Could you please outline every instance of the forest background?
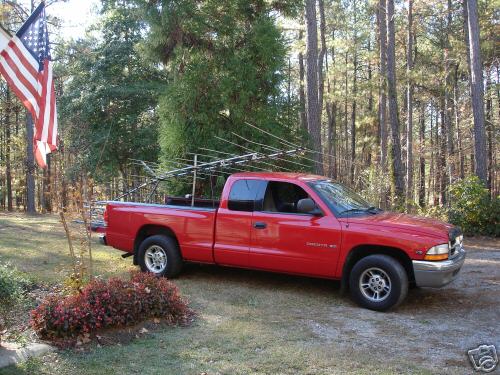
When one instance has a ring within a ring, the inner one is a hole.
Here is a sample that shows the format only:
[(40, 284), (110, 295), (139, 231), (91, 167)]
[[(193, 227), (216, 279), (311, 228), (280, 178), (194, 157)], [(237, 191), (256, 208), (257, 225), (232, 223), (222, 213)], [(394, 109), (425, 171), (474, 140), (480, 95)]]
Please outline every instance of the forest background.
[[(166, 171), (192, 165), (195, 153), (199, 163), (252, 152), (267, 154), (300, 146), (305, 150), (294, 156), (249, 164), (245, 170), (304, 171), (325, 175), (356, 189), (370, 201), (384, 208), (439, 217), (459, 224), (469, 233), (500, 234), (498, 150), (500, 123), (500, 0), (278, 0), (274, 1), (210, 0), (99, 0), (95, 20), (84, 37), (74, 39), (60, 34), (62, 20), (51, 17), (51, 32), (59, 110), (60, 150), (50, 156), (47, 170), (36, 168), (26, 146), (26, 111), (2, 79), (0, 83), (0, 209), (9, 211), (52, 212), (71, 207), (72, 191), (84, 185), (95, 200), (109, 200), (148, 180), (150, 171)], [(1, 24), (14, 33), (31, 13), (22, 2), (1, 0)], [(226, 168), (210, 175), (198, 175), (197, 194), (209, 196), (220, 191), (226, 176), (238, 168)], [(163, 183), (156, 197), (190, 193), (191, 178), (180, 178)], [(126, 197), (135, 200), (145, 200), (151, 192), (150, 186)], [(62, 2), (48, 1), (48, 14)]]

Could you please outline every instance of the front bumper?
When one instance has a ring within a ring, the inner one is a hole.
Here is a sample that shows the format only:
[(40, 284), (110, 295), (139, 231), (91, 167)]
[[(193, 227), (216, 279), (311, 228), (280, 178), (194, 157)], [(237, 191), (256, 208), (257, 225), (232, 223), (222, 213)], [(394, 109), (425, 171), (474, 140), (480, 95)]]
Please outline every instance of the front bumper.
[(462, 248), (458, 250), (456, 255), (451, 259), (440, 261), (422, 261), (412, 260), (416, 285), (419, 287), (432, 287), (437, 288), (446, 285), (455, 279), (465, 261), (466, 253)]

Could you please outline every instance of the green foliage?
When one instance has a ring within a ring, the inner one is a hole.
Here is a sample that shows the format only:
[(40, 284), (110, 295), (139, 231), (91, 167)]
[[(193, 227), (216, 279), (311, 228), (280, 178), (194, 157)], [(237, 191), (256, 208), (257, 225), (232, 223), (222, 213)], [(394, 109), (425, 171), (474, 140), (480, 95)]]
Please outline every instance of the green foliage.
[(5, 327), (10, 325), (11, 321), (11, 316), (10, 312), (18, 305), (25, 300), (24, 298), (25, 292), (33, 286), (33, 282), (24, 274), (20, 272), (10, 264), (6, 263), (0, 263), (0, 342), (2, 337), (2, 333)]
[(475, 235), (480, 234), (487, 235), (500, 236), (500, 198), (498, 197), (491, 199), (487, 189), (475, 175), (460, 181), (450, 186), (450, 190), (451, 206), (449, 212), (449, 219), (452, 223), (460, 226), (466, 235)]
[(387, 193), (390, 189), (390, 179), (388, 174), (384, 174), (374, 166), (373, 166), (363, 171), (358, 178), (356, 182), (356, 188), (365, 199), (369, 202), (375, 205), (380, 205), (380, 197)]
[[(135, 1), (143, 10), (149, 29), (148, 37), (142, 47), (152, 60), (164, 66), (169, 78), (159, 102), (161, 161), (166, 167), (176, 158), (193, 158), (187, 153), (196, 151), (201, 147), (241, 154), (249, 151), (243, 147), (259, 150), (263, 148), (234, 137), (233, 131), (255, 142), (272, 144), (273, 140), (245, 125), (246, 121), (280, 136), (290, 139), (296, 125), (296, 115), (294, 104), (287, 101), (281, 86), (285, 78), (287, 45), (276, 23), (276, 10), (290, 12), (298, 5), (299, 1), (286, 1), (269, 3), (260, 1), (245, 2), (232, 0), (216, 1), (182, 1), (164, 0), (153, 4), (142, 1)], [(242, 146), (229, 145), (215, 137), (228, 139)], [(169, 187), (175, 190), (182, 185), (177, 181)]]
[[(270, 151), (257, 143), (283, 148), (283, 144), (247, 126), (246, 121), (293, 143), (307, 145), (307, 130), (299, 129), (299, 78), (298, 53), (305, 54), (304, 3), (298, 0), (183, 0), (100, 0), (101, 17), (84, 40), (62, 44), (58, 49), (57, 76), (62, 78), (60, 108), (64, 147), (77, 156), (71, 161), (74, 175), (89, 171), (98, 184), (118, 175), (125, 178), (108, 190), (124, 189), (139, 185), (137, 175), (144, 175), (143, 167), (130, 167), (130, 159), (143, 159), (164, 170), (172, 170), (192, 163), (194, 152), (198, 153), (202, 162), (251, 151)], [(395, 209), (414, 211), (415, 201), (404, 203), (404, 197), (394, 195), (390, 185), (391, 175), (380, 176), (380, 132), (377, 95), (382, 94), (378, 52), (377, 2), (325, 1), (325, 36), (318, 35), (319, 47), (325, 42), (322, 132), (324, 149), (335, 150), (338, 179), (363, 192), (370, 200)], [(430, 198), (439, 195), (441, 160), (433, 150), (439, 146), (441, 155), (446, 154), (442, 121), (454, 116), (438, 116), (443, 110), (446, 96), (455, 105), (446, 109), (456, 113), (459, 130), (453, 122), (449, 130), (458, 134), (472, 127), (468, 90), (466, 48), (464, 41), (462, 4), (457, 2), (420, 1), (413, 4), (413, 31), (416, 37), (413, 70), (406, 70), (407, 8), (397, 6), (394, 18), (396, 29), (396, 55), (397, 95), (401, 108), (406, 106), (407, 83), (414, 83), (413, 146), (424, 157), (426, 173), (433, 174), (424, 184)], [(485, 98), (490, 98), (491, 107), (487, 114), (486, 124), (497, 124), (498, 114), (494, 88), (496, 12), (498, 1), (479, 0), (478, 4), (486, 82)], [(162, 183), (159, 190), (169, 194), (190, 193), (191, 178), (180, 178)], [(262, 169), (311, 170), (310, 162), (300, 160), (301, 165), (277, 160), (271, 165), (256, 164)], [(197, 195), (211, 195), (207, 176), (199, 176)], [(471, 137), (461, 135), (458, 146), (465, 150), (472, 149)], [(463, 175), (473, 174), (474, 164), (466, 157), (463, 161)], [(22, 176), (15, 181), (14, 190), (23, 195), (24, 180)], [(422, 141), (416, 134), (422, 119), (424, 126)], [(401, 110), (400, 127), (407, 121), (406, 110)], [(453, 180), (458, 174), (458, 161), (452, 158), (444, 163), (456, 162)], [(354, 180), (350, 176), (350, 159), (354, 157)], [(215, 194), (224, 183), (219, 173)], [(24, 148), (16, 146), (15, 154), (22, 155)], [(0, 186), (0, 201), (5, 195), (5, 187)], [(389, 151), (388, 168), (394, 162)], [(18, 170), (22, 169), (22, 159), (18, 158)], [(413, 169), (415, 183), (418, 171)], [(442, 211), (429, 213), (442, 216)], [(318, 11), (318, 27), (322, 23)], [(349, 123), (356, 123), (353, 132)]]
[(448, 220), (449, 213), (447, 208), (440, 206), (424, 206), (426, 207), (417, 208), (417, 214), (421, 216), (429, 217), (441, 220), (442, 221), (448, 221), (449, 219)]
[(0, 264), (0, 313), (5, 313), (16, 303), (22, 298), (24, 291), (32, 285), (32, 282), (22, 273), (9, 264)]
[(69, 144), (65, 145), (78, 157), (74, 166), (75, 171), (93, 171), (93, 176), (99, 180), (108, 181), (110, 176), (115, 176), (120, 172), (124, 175), (131, 158), (156, 162), (158, 153), (158, 132), (156, 110), (158, 91), (164, 78), (163, 73), (155, 66), (147, 62), (136, 48), (144, 31), (141, 21), (134, 9), (120, 2), (104, 1), (100, 22), (96, 26), (100, 33), (98, 37), (89, 36), (83, 40), (73, 41), (64, 46), (67, 58), (58, 65), (59, 75), (67, 75), (71, 77), (66, 84), (60, 102), (60, 116), (64, 121), (63, 127), (69, 130)]

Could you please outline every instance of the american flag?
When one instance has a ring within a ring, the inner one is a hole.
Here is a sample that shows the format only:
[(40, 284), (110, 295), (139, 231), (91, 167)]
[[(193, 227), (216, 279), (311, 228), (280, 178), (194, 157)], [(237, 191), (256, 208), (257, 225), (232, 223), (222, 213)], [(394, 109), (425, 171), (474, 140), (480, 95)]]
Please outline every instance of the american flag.
[(38, 164), (41, 168), (46, 168), (46, 155), (57, 149), (57, 115), (52, 67), (44, 2), (42, 2), (15, 35), (11, 37), (3, 28), (0, 32), (0, 72), (6, 80), (11, 88), (33, 116), (35, 128), (34, 135), (34, 144), (35, 156)]

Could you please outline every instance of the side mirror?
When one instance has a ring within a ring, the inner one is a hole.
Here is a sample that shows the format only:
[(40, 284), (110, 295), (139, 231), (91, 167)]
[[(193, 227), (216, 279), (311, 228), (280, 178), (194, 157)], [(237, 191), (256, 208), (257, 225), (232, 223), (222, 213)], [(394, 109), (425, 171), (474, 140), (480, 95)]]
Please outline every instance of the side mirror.
[(297, 206), (297, 210), (299, 213), (310, 214), (316, 216), (321, 216), (322, 214), (321, 210), (317, 207), (316, 203), (311, 199), (310, 198), (306, 198), (298, 201)]

